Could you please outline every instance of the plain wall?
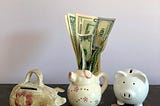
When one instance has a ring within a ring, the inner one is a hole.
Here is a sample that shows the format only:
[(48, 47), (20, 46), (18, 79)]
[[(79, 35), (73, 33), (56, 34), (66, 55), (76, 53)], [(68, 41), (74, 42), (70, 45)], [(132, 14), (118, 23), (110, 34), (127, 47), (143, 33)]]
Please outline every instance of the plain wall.
[(103, 72), (107, 73), (109, 79), (109, 83), (112, 84), (114, 80), (114, 74), (116, 71), (128, 68), (135, 68), (140, 70), (144, 72), (148, 77), (150, 84), (160, 84), (160, 15), (160, 0), (0, 0), (0, 83), (19, 83), (23, 81), (26, 74), (29, 70), (36, 68), (40, 69), (43, 73), (45, 83), (59, 84), (64, 83), (69, 83), (68, 78), (68, 71), (75, 71), (77, 68), (75, 56), (65, 22), (64, 15), (68, 13), (79, 13), (96, 16), (105, 17), (116, 18), (116, 21), (112, 30), (109, 36), (108, 43), (102, 55), (101, 62), (101, 68)]

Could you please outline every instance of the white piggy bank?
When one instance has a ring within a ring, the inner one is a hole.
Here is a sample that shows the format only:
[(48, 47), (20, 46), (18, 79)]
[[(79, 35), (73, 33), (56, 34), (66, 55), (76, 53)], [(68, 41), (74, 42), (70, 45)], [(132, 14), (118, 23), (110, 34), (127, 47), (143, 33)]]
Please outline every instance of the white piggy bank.
[(128, 70), (119, 71), (115, 73), (115, 81), (113, 86), (115, 95), (117, 99), (117, 104), (120, 105), (124, 105), (125, 103), (127, 104), (131, 104), (135, 106), (143, 106), (143, 102), (145, 99), (148, 93), (149, 89), (149, 85), (148, 80), (145, 74), (138, 70), (134, 69), (126, 69)]

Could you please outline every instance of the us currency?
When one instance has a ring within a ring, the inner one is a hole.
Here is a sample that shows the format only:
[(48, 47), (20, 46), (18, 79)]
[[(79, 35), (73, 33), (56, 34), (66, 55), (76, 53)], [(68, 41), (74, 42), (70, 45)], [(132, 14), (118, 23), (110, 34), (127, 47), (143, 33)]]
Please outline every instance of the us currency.
[(93, 74), (98, 73), (101, 71), (100, 68), (100, 60), (101, 54), (105, 47), (107, 42), (108, 36), (112, 28), (115, 19), (104, 18), (100, 18), (92, 16), (90, 16), (79, 14), (73, 15), (75, 14), (68, 14), (66, 19), (67, 26), (69, 31), (72, 43), (76, 56), (78, 67), (80, 69), (85, 69), (90, 70)]
[[(101, 54), (99, 54), (96, 61), (97, 61), (97, 63), (94, 62), (94, 61), (91, 61), (91, 63), (90, 64), (92, 64), (92, 66), (95, 66), (95, 67), (90, 67), (90, 68), (94, 68), (94, 69), (90, 69), (91, 71), (94, 75), (98, 75), (101, 72), (101, 67), (100, 66), (101, 64), (100, 62), (101, 62)], [(96, 65), (93, 65), (92, 63), (95, 63)], [(91, 65), (90, 65), (91, 66)]]
[(80, 34), (79, 37), (80, 47), (82, 54), (82, 70), (89, 70), (91, 61), (92, 51), (92, 46), (93, 38), (92, 34)]
[[(97, 19), (97, 17), (93, 17), (93, 16), (87, 16), (88, 15), (76, 14), (76, 35), (78, 40), (77, 41), (79, 40), (79, 34), (86, 34), (84, 32), (88, 32), (84, 30), (88, 30), (89, 32), (87, 34), (89, 34), (90, 32), (89, 28), (91, 28), (91, 26), (90, 27), (88, 27), (88, 29), (86, 29), (86, 27), (85, 26), (87, 26), (87, 25), (89, 23), (89, 24), (92, 24), (92, 23), (94, 24), (94, 26), (92, 25), (92, 27), (94, 27), (94, 28), (91, 29), (94, 29), (96, 24), (95, 20)], [(91, 23), (91, 22), (93, 22)], [(79, 44), (78, 44), (79, 45)], [(80, 48), (79, 48), (80, 49)]]
[[(76, 33), (78, 37), (78, 34), (84, 34), (85, 30), (83, 30), (87, 28), (85, 27), (88, 23), (91, 24), (92, 24), (92, 29), (94, 29), (96, 24), (97, 17), (84, 15), (80, 14), (76, 14)], [(88, 29), (88, 31), (89, 31), (89, 30)]]
[(84, 19), (83, 18), (82, 23), (83, 23), (82, 34), (94, 34), (95, 32), (96, 23), (96, 19), (93, 20), (95, 21), (91, 21)]
[(97, 22), (96, 27), (95, 35), (93, 39), (92, 54), (91, 62), (90, 66), (90, 70), (94, 73), (99, 73), (97, 69), (101, 69), (98, 66), (99, 59), (101, 55), (101, 54), (104, 49), (106, 45), (108, 36), (111, 30), (114, 23), (115, 19), (103, 18), (98, 18)]
[[(97, 17), (84, 15), (80, 14), (76, 14), (76, 35), (78, 40), (76, 41), (79, 41), (80, 37), (79, 39), (80, 35), (79, 37), (80, 33), (81, 35), (92, 34), (92, 36), (95, 30), (96, 22)], [(81, 68), (85, 68), (87, 66), (83, 65), (87, 63), (86, 61), (85, 63), (84, 55), (85, 54), (81, 53), (82, 56), (81, 57), (82, 59), (81, 60), (83, 61), (81, 66), (83, 67)], [(82, 52), (84, 52), (82, 49), (82, 47), (78, 46), (77, 47), (77, 49)], [(80, 42), (77, 42), (77, 45), (82, 45), (80, 43)], [(89, 54), (93, 53), (89, 51), (87, 51), (91, 53), (87, 53)], [(92, 40), (91, 42), (93, 42)], [(83, 55), (84, 57), (82, 57)]]
[(73, 48), (76, 53), (76, 48), (74, 43), (75, 43), (73, 36), (73, 32), (71, 32), (71, 27), (68, 16), (69, 15), (65, 15), (65, 19), (67, 27), (67, 29), (70, 35), (71, 40), (73, 47)]
[(96, 74), (94, 73), (99, 73), (100, 69), (99, 71), (100, 67), (100, 66), (97, 65), (100, 63), (97, 63), (101, 61), (97, 61), (100, 59), (101, 53), (101, 49), (103, 48), (97, 48), (92, 54), (90, 66), (89, 70), (93, 73)]
[(115, 19), (105, 18), (98, 18), (97, 25), (96, 23), (96, 28), (95, 35), (93, 39), (94, 39), (93, 44), (93, 48), (100, 47), (105, 47), (105, 44), (106, 40), (108, 37), (114, 23)]
[(73, 14), (68, 13), (70, 14), (66, 15), (65, 16), (66, 22), (68, 30), (69, 31), (72, 44), (76, 57), (76, 59), (78, 67), (79, 69), (81, 66), (81, 57), (79, 56), (82, 56), (78, 54), (80, 54), (80, 50), (79, 52), (77, 48), (78, 44), (77, 46), (78, 42), (77, 44), (77, 40), (76, 36), (77, 38), (76, 33), (76, 16)]

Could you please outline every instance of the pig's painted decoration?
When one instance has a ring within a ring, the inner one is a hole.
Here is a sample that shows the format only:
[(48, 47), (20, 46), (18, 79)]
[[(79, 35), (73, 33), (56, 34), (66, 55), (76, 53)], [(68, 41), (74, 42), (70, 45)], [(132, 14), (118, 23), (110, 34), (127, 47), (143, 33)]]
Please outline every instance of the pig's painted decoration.
[[(10, 106), (58, 106), (62, 105), (66, 102), (66, 98), (60, 97), (58, 94), (58, 92), (64, 92), (64, 90), (60, 88), (54, 88), (54, 89), (45, 85), (44, 85), (43, 81), (43, 77), (42, 72), (36, 69), (28, 72), (26, 76), (25, 81), (15, 86), (12, 91), (10, 95)], [(32, 74), (35, 74), (37, 76), (37, 80), (36, 82), (32, 82), (30, 81)]]
[[(24, 104), (26, 105), (27, 106), (31, 106), (33, 102), (32, 98), (33, 96), (31, 92), (21, 91), (23, 92), (20, 92), (16, 93), (16, 97), (15, 104), (16, 106), (20, 106)], [(22, 104), (22, 102), (23, 102), (23, 103)], [(24, 102), (25, 102), (26, 103), (24, 103)]]
[(115, 74), (115, 78), (114, 87), (113, 85), (115, 95), (117, 99), (117, 103), (118, 105), (131, 104), (135, 106), (143, 106), (143, 103), (145, 99), (147, 96), (149, 89), (149, 85), (148, 80), (145, 74), (140, 71), (136, 69), (126, 69), (122, 71), (117, 71)]
[[(69, 102), (74, 106), (97, 106), (99, 103), (101, 99), (101, 96), (107, 87), (108, 83), (108, 79), (106, 75), (107, 74), (102, 73), (102, 72), (98, 75), (97, 76), (93, 75), (90, 71), (86, 70), (78, 70), (75, 72), (69, 72), (69, 79), (71, 83), (70, 84), (68, 88), (67, 94), (68, 96)], [(104, 82), (101, 88), (99, 79), (102, 77), (104, 78)]]

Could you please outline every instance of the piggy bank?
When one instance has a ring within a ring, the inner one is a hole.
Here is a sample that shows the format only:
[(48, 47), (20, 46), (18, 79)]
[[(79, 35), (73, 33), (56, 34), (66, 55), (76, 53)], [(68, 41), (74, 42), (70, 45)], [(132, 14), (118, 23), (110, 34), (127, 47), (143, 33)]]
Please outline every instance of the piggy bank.
[[(10, 106), (58, 106), (62, 105), (66, 102), (66, 98), (60, 97), (58, 94), (58, 92), (64, 92), (64, 90), (58, 87), (53, 89), (53, 88), (46, 86), (43, 82), (43, 77), (42, 72), (36, 69), (29, 71), (26, 76), (25, 81), (15, 86), (12, 91), (10, 95)], [(32, 74), (35, 74), (37, 78), (37, 81), (35, 82), (30, 81)]]
[(115, 95), (117, 99), (117, 104), (119, 105), (130, 104), (136, 106), (143, 106), (143, 102), (145, 99), (148, 93), (149, 89), (149, 85), (148, 80), (145, 74), (138, 70), (134, 69), (128, 69), (121, 71), (117, 71), (115, 74), (115, 81), (113, 86)]
[[(69, 75), (69, 79), (71, 83), (70, 84), (68, 88), (68, 92), (67, 93), (69, 101), (72, 105), (73, 106), (97, 106), (99, 103), (101, 99), (101, 96), (107, 87), (108, 83), (108, 79), (106, 75), (106, 74), (101, 72), (100, 74), (96, 76), (91, 73), (90, 71), (86, 70), (78, 70), (75, 72), (70, 72)], [(101, 76), (102, 78), (103, 76), (104, 80), (102, 87), (100, 86), (100, 82), (99, 80)]]

